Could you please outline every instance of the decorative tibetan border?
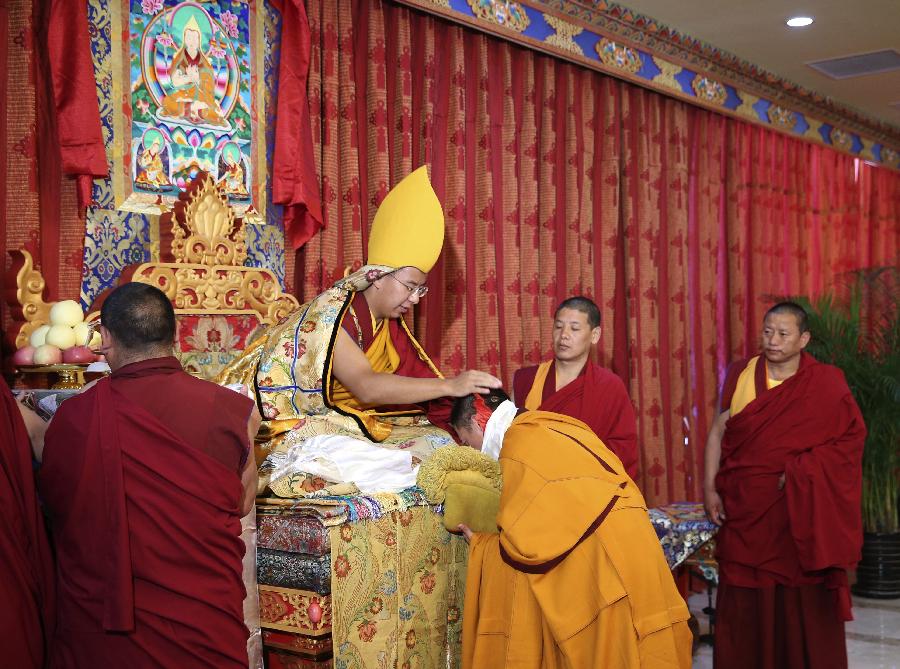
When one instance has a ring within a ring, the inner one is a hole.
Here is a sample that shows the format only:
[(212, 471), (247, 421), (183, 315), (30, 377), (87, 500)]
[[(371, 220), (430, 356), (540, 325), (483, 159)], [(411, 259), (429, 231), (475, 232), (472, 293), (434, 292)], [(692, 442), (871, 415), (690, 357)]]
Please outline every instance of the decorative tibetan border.
[(396, 0), (396, 1), (661, 92), (677, 98), (839, 150), (862, 159), (900, 170), (900, 129), (861, 114), (819, 94), (803, 89), (728, 53), (678, 33), (647, 18), (605, 0), (521, 0)]
[(332, 618), (331, 596), (318, 594), (310, 591), (284, 588), (259, 584), (260, 624), (262, 628), (298, 633), (308, 637), (320, 637), (331, 634)]
[(308, 637), (295, 633), (276, 630), (262, 629), (262, 636), (264, 647), (281, 650), (315, 659), (322, 659), (333, 655), (332, 636)]

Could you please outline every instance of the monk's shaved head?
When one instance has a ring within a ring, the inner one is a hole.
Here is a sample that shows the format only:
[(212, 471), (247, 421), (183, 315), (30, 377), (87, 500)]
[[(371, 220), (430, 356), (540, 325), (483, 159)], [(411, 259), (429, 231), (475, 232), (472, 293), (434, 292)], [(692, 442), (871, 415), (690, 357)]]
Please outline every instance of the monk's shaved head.
[(801, 335), (809, 330), (807, 313), (799, 304), (789, 301), (785, 301), (777, 304), (770, 308), (764, 316), (764, 320), (771, 314), (794, 315)]
[(176, 324), (173, 306), (164, 293), (156, 287), (140, 283), (128, 283), (115, 289), (104, 301), (101, 310), (101, 322), (120, 346), (132, 351), (142, 351), (170, 347), (174, 344)]
[(601, 315), (598, 306), (591, 300), (583, 296), (575, 296), (565, 300), (556, 308), (555, 317), (558, 317), (560, 312), (565, 309), (570, 309), (582, 312), (587, 316), (588, 325), (593, 329), (601, 325)]

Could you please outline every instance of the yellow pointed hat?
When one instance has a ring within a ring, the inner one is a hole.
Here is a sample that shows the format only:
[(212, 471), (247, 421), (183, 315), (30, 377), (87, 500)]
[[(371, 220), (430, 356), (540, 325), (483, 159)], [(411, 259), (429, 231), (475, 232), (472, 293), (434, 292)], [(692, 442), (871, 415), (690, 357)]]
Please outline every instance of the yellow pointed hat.
[(429, 181), (427, 168), (423, 166), (414, 171), (398, 183), (387, 195), (376, 212), (369, 237), (367, 261), (369, 265), (383, 265), (395, 268), (411, 266), (427, 273), (434, 267), (442, 249), (445, 230), (444, 214), (440, 202)]

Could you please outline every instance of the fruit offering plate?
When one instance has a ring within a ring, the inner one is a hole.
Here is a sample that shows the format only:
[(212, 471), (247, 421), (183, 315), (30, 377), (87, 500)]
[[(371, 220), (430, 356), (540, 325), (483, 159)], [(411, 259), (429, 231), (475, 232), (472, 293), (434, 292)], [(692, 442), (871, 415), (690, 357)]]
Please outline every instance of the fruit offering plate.
[(78, 389), (84, 386), (85, 383), (84, 374), (89, 365), (88, 363), (78, 364), (71, 364), (31, 365), (19, 365), (16, 370), (25, 374), (53, 374), (57, 375), (57, 381), (52, 385), (52, 389), (56, 390), (63, 389)]
[(40, 365), (18, 365), (17, 369), (24, 373), (47, 373), (65, 371), (86, 371), (90, 363), (56, 363), (58, 364)]

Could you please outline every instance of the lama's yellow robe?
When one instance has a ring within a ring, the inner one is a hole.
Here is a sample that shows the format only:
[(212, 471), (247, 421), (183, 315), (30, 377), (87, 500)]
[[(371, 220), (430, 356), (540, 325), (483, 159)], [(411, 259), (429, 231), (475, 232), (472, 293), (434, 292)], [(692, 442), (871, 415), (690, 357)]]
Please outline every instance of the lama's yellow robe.
[(687, 625), (689, 612), (676, 587), (647, 514), (645, 501), (617, 458), (582, 421), (551, 412), (533, 411), (518, 415), (506, 433), (500, 457), (504, 483), (497, 520), (500, 534), (475, 534), (470, 547), (463, 625), (463, 669), (558, 669), (690, 668), (692, 636)]

